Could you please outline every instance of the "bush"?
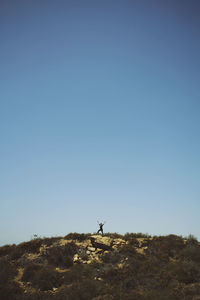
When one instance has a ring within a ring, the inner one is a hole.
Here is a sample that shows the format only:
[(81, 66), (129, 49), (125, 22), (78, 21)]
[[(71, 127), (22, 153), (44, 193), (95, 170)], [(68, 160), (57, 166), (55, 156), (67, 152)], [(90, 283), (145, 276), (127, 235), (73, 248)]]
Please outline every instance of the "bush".
[(83, 281), (73, 283), (72, 285), (67, 287), (68, 286), (63, 287), (60, 289), (59, 290), (56, 297), (57, 300), (76, 300), (74, 299), (80, 300), (84, 300), (95, 299), (93, 298), (99, 295), (104, 294), (103, 285), (101, 282), (96, 282), (98, 281), (88, 279), (84, 279)]
[(28, 292), (22, 296), (19, 300), (57, 300), (56, 296), (55, 298), (54, 295), (50, 292), (52, 291), (47, 292), (49, 291), (42, 292), (44, 291), (36, 291), (32, 292)]
[(129, 257), (135, 256), (139, 256), (139, 255), (134, 247), (135, 246), (133, 246), (129, 244), (127, 244), (123, 245), (120, 249), (119, 247), (119, 253), (123, 255), (124, 256), (131, 256)]
[(124, 235), (124, 239), (127, 240), (135, 238), (149, 238), (152, 236), (147, 233), (143, 234), (145, 233), (127, 233)]
[(42, 244), (47, 246), (51, 246), (53, 244), (57, 242), (61, 239), (63, 238), (61, 237), (44, 237), (42, 240)]
[(39, 288), (40, 290), (45, 291), (53, 289), (54, 287), (58, 287), (62, 285), (62, 274), (55, 271), (55, 269), (49, 266), (43, 266), (36, 264), (31, 264), (33, 265), (26, 266), (22, 277), (22, 281), (29, 282), (33, 283), (32, 284), (35, 288)]
[(0, 258), (2, 256), (9, 255), (16, 247), (16, 245), (14, 244), (12, 245), (5, 245), (1, 247), (0, 248)]
[(75, 243), (71, 242), (63, 246), (54, 246), (47, 249), (45, 256), (50, 264), (51, 264), (58, 267), (69, 267), (73, 265), (73, 261), (72, 258), (77, 251), (77, 247)]
[(124, 237), (122, 235), (115, 232), (116, 233), (108, 233), (110, 232), (106, 233), (103, 235), (114, 239), (122, 238), (121, 239)]
[(77, 233), (70, 233), (64, 237), (65, 239), (70, 240), (76, 240), (81, 242), (85, 240), (89, 239), (89, 238), (91, 234), (85, 234), (81, 233), (83, 234)]
[(17, 244), (17, 248), (21, 249), (23, 252), (24, 253), (37, 253), (39, 252), (39, 248), (41, 247), (43, 240), (39, 238), (35, 239), (34, 239), (28, 242), (24, 242), (19, 244), (18, 246)]
[(107, 284), (112, 286), (112, 285), (117, 283), (118, 285), (121, 282), (122, 278), (121, 270), (118, 270), (120, 269), (110, 267), (109, 269), (107, 268), (102, 275), (102, 277), (105, 281)]
[(10, 261), (8, 257), (2, 257), (4, 258), (0, 258), (0, 284), (5, 284), (12, 280), (16, 276), (17, 272), (16, 268), (14, 266)]
[(3, 300), (19, 300), (23, 299), (23, 291), (16, 282), (13, 281), (6, 284), (0, 284), (0, 299)]
[(92, 279), (95, 277), (96, 271), (93, 267), (94, 266), (81, 264), (80, 265), (76, 264), (71, 269), (64, 273), (63, 274), (63, 281), (65, 284), (69, 284), (82, 281), (83, 280), (87, 278), (88, 279)]
[(119, 253), (120, 252), (114, 251), (113, 252), (109, 252), (105, 254), (104, 254), (101, 256), (101, 260), (105, 263), (109, 263), (114, 264), (119, 263), (122, 257)]
[(20, 258), (23, 255), (27, 253), (39, 253), (40, 247), (43, 245), (51, 246), (52, 244), (60, 239), (60, 237), (56, 237), (52, 238), (43, 238), (45, 239), (39, 238), (33, 239), (30, 241), (21, 243), (17, 245), (6, 245), (2, 247), (0, 247), (0, 256), (8, 254), (11, 258), (11, 259), (16, 260)]
[(190, 234), (187, 238), (187, 244), (197, 245), (198, 244), (198, 240), (197, 239), (194, 235)]
[(20, 248), (17, 246), (13, 247), (13, 248), (9, 255), (12, 260), (16, 260), (20, 258), (24, 253), (24, 250)]
[(199, 268), (194, 261), (188, 261), (184, 260), (186, 261), (180, 261), (170, 262), (163, 271), (164, 273), (165, 271), (164, 277), (168, 277), (168, 281), (173, 280), (175, 279), (181, 283), (188, 284), (198, 282), (200, 279), (200, 272)]
[(184, 241), (181, 237), (174, 235), (169, 235), (167, 236), (163, 236), (155, 237), (151, 240), (148, 248), (147, 253), (151, 255), (156, 255), (165, 260), (169, 260), (170, 257), (174, 257), (178, 255), (183, 248), (185, 247), (184, 242)]
[(143, 296), (142, 300), (181, 300), (186, 298), (182, 298), (182, 294), (180, 293), (173, 295), (172, 291), (166, 289), (160, 290), (159, 289), (157, 290), (145, 291), (143, 295)]
[(19, 244), (20, 245), (13, 245), (11, 250), (9, 252), (9, 256), (10, 254), (11, 259), (16, 260), (20, 258), (20, 257), (26, 253), (38, 253), (40, 248), (42, 244), (42, 239), (35, 239), (28, 242), (24, 242)]
[(200, 264), (200, 247), (198, 246), (196, 246), (192, 244), (188, 244), (182, 251), (181, 250), (180, 257), (185, 260), (190, 260)]
[(139, 242), (135, 235), (136, 234), (130, 233), (126, 233), (124, 236), (124, 240), (129, 242), (130, 245), (137, 247), (139, 246)]

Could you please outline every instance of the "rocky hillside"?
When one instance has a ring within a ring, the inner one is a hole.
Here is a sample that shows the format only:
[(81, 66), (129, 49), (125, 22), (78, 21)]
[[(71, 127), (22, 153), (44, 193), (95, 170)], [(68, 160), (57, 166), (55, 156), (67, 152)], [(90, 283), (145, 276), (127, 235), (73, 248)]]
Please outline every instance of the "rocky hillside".
[(186, 239), (175, 235), (150, 237), (142, 234), (127, 234), (123, 236), (116, 234), (109, 234), (105, 236), (73, 233), (63, 237), (36, 239), (17, 245), (6, 245), (0, 248), (0, 300), (37, 300), (41, 299), (48, 300), (126, 300), (130, 299), (143, 300), (163, 300), (168, 299), (173, 300), (200, 300), (200, 243), (192, 236)]

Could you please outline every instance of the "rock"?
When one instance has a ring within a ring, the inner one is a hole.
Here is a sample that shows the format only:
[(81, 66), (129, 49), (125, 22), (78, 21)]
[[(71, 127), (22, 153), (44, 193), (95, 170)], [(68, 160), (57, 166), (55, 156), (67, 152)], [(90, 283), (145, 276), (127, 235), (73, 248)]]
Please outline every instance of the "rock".
[(113, 243), (115, 245), (122, 245), (126, 244), (126, 241), (122, 240), (124, 239), (119, 238), (117, 239), (115, 239)]
[(123, 267), (123, 264), (121, 263), (120, 263), (116, 266), (120, 269), (124, 268)]
[(118, 245), (116, 245), (116, 244), (112, 246), (113, 250), (117, 250), (119, 248)]
[(92, 252), (96, 251), (95, 250), (95, 248), (93, 247), (88, 246), (87, 249)]
[(100, 277), (94, 277), (94, 280), (98, 280), (101, 281), (104, 280)]
[(74, 263), (78, 262), (79, 260), (78, 254), (75, 254), (73, 260)]
[(95, 235), (90, 237), (91, 241), (93, 247), (98, 248), (105, 250), (110, 250), (112, 247), (113, 243), (113, 239), (112, 239), (109, 237), (104, 237), (99, 235)]
[(97, 248), (95, 252), (97, 254), (99, 254), (103, 253), (103, 250), (99, 248)]

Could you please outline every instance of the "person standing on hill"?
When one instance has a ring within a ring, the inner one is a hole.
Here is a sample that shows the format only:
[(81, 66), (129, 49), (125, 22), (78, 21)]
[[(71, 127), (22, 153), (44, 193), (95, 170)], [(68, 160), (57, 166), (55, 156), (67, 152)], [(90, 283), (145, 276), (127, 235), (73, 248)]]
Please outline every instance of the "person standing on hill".
[(99, 221), (97, 221), (97, 222), (99, 226), (99, 230), (97, 232), (98, 235), (100, 231), (102, 235), (103, 237), (103, 227), (105, 223), (105, 220), (104, 223), (99, 223)]

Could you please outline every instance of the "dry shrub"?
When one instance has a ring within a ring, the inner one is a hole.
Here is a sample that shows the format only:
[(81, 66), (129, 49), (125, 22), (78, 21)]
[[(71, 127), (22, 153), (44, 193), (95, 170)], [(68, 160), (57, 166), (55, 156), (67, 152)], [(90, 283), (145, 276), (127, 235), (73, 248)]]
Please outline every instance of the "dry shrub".
[(194, 235), (190, 234), (187, 238), (187, 244), (194, 245), (198, 245), (198, 241), (196, 237)]
[(191, 261), (186, 261), (188, 260), (183, 261), (179, 260), (180, 261), (170, 262), (163, 270), (163, 278), (168, 278), (168, 282), (175, 279), (176, 280), (180, 283), (189, 284), (198, 282), (200, 279), (200, 270), (198, 266), (195, 262)]
[(147, 253), (151, 255), (155, 255), (165, 258), (169, 259), (170, 257), (174, 257), (178, 255), (183, 248), (185, 247), (183, 238), (175, 235), (167, 235), (169, 236), (164, 236), (154, 237), (150, 243), (148, 248)]
[(106, 269), (102, 275), (102, 277), (105, 281), (107, 283), (111, 285), (116, 283), (120, 282), (122, 278), (121, 277), (121, 271), (119, 269), (110, 267), (111, 268)]
[(82, 280), (87, 279), (92, 279), (95, 277), (96, 271), (93, 266), (90, 265), (76, 264), (69, 270), (63, 274), (63, 281), (65, 284), (69, 284), (82, 281)]
[(172, 291), (166, 289), (160, 290), (159, 289), (157, 290), (144, 291), (142, 300), (183, 300), (182, 295), (181, 293), (174, 295), (173, 295)]
[(138, 256), (138, 257), (140, 256), (137, 252), (134, 246), (130, 244), (124, 244), (126, 245), (122, 245), (119, 249), (119, 253), (124, 256), (130, 256), (130, 257), (134, 256)]
[(14, 248), (15, 250), (16, 246), (15, 244), (11, 245), (5, 245), (1, 247), (0, 248), (0, 258), (2, 256), (9, 255), (10, 255), (10, 254), (13, 250)]
[(89, 238), (91, 235), (92, 234), (87, 234), (81, 233), (83, 234), (77, 233), (70, 233), (64, 237), (66, 240), (76, 240), (81, 242), (82, 241), (89, 239)]
[(123, 236), (121, 234), (114, 232), (116, 233), (112, 233), (108, 232), (103, 234), (105, 235), (103, 236), (109, 237), (115, 239), (121, 238), (122, 240)]
[(29, 282), (33, 283), (32, 284), (35, 288), (39, 288), (40, 290), (45, 291), (53, 289), (54, 287), (58, 287), (62, 285), (62, 274), (58, 273), (53, 267), (47, 266), (42, 266), (37, 264), (33, 264), (25, 267), (24, 272), (22, 277), (22, 281)]
[(55, 298), (54, 295), (50, 292), (52, 291), (44, 291), (46, 292), (40, 291), (35, 291), (33, 292), (28, 292), (22, 296), (23, 297), (18, 300), (57, 300), (56, 296)]
[[(198, 283), (194, 283), (196, 284), (191, 284), (185, 285), (183, 289), (184, 293), (188, 298), (185, 299), (193, 299), (191, 300), (195, 299), (195, 295), (200, 295), (200, 284)], [(192, 298), (189, 298), (190, 297)]]
[(11, 250), (9, 254), (11, 258), (11, 259), (16, 260), (20, 258), (20, 257), (26, 253), (38, 253), (40, 248), (42, 244), (42, 239), (35, 239), (28, 242), (24, 242), (19, 244), (20, 245), (13, 245), (12, 248), (12, 252)]
[(42, 239), (42, 245), (50, 246), (55, 243), (59, 241), (62, 237), (46, 237)]
[(101, 260), (105, 263), (109, 263), (114, 264), (119, 263), (122, 257), (119, 253), (120, 252), (114, 251), (106, 253), (101, 256)]
[(7, 256), (0, 258), (0, 299), (5, 300), (19, 300), (23, 299), (21, 297), (23, 292), (17, 283), (13, 281), (14, 278), (17, 274), (17, 270), (13, 262), (11, 262), (8, 256)]
[(7, 284), (9, 282), (16, 276), (17, 272), (16, 268), (15, 267), (11, 261), (10, 261), (8, 257), (2, 257), (4, 258), (0, 258), (0, 284)]
[(114, 296), (109, 294), (104, 294), (106, 295), (101, 295), (93, 298), (92, 300), (115, 300), (115, 297)]
[(12, 281), (13, 282), (9, 282), (6, 284), (0, 284), (0, 299), (3, 300), (22, 300), (23, 298), (23, 291), (16, 282)]
[(147, 233), (143, 234), (145, 233), (126, 233), (123, 237), (124, 239), (128, 241), (129, 240), (135, 238), (149, 238), (152, 236)]
[(63, 246), (54, 246), (47, 249), (45, 256), (50, 264), (51, 264), (58, 267), (70, 267), (73, 265), (73, 261), (72, 258), (76, 252), (77, 251), (77, 247), (74, 241)]
[(200, 247), (196, 245), (190, 244), (189, 244), (181, 251), (180, 256), (181, 258), (185, 260), (191, 260), (195, 262), (200, 264)]
[(27, 253), (39, 253), (40, 248), (42, 245), (46, 245), (49, 246), (60, 239), (60, 237), (56, 237), (52, 238), (47, 238), (41, 239), (43, 238), (37, 238), (30, 241), (21, 243), (17, 245), (13, 244), (14, 245), (6, 245), (2, 247), (0, 247), (0, 256), (7, 255), (9, 255), (11, 259), (16, 260), (20, 258), (23, 255)]
[(67, 286), (60, 288), (56, 296), (56, 300), (76, 300), (74, 299), (81, 300), (86, 300), (93, 299), (99, 295), (105, 294), (104, 293), (104, 291), (102, 283), (97, 281), (88, 279), (85, 279), (79, 282), (76, 282), (69, 286)]

